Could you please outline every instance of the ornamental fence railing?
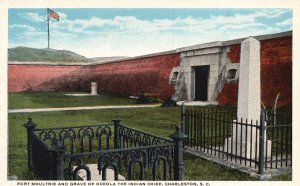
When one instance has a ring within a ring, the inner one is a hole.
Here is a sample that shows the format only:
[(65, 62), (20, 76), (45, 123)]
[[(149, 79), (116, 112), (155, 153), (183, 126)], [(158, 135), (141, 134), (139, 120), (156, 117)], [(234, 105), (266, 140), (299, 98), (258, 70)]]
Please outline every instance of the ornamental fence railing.
[(37, 129), (31, 118), (25, 125), (27, 132), (28, 166), (35, 174), (37, 179), (48, 180), (107, 180), (110, 171), (114, 180), (118, 180), (122, 179), (131, 180), (183, 180), (183, 140), (187, 137), (181, 133), (180, 128), (176, 127), (176, 132), (170, 136), (173, 140), (163, 138), (121, 125), (120, 120), (113, 120), (113, 124), (104, 124), (85, 126), (55, 128)]
[(188, 138), (185, 145), (188, 149), (231, 162), (237, 163), (244, 166), (256, 169), (257, 173), (261, 174), (268, 169), (280, 169), (292, 166), (292, 116), (291, 112), (277, 111), (274, 115), (274, 111), (262, 109), (260, 121), (254, 121), (243, 118), (237, 119), (237, 111), (233, 108), (216, 108), (212, 107), (202, 108), (182, 106), (182, 132), (186, 134)]

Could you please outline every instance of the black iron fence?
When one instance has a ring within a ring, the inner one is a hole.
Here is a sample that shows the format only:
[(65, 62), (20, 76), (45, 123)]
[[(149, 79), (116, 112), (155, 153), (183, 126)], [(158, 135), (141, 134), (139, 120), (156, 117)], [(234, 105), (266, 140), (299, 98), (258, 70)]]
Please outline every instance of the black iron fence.
[(252, 167), (258, 170), (258, 173), (262, 174), (264, 170), (271, 168), (280, 168), (287, 167), (292, 165), (292, 116), (290, 112), (277, 111), (276, 115), (272, 110), (262, 110), (260, 121), (254, 121), (241, 118), (242, 119), (237, 119), (236, 113), (238, 112), (233, 108), (204, 108), (188, 107), (182, 106), (182, 131), (188, 136), (188, 140), (185, 143), (186, 147), (209, 155), (238, 163), (243, 166)]
[(265, 168), (278, 168), (292, 165), (292, 116), (291, 112), (279, 111), (276, 113), (269, 111), (267, 112), (266, 113), (266, 129), (267, 139), (271, 140), (272, 146), (271, 144), (271, 149), (266, 149), (266, 152), (270, 151), (270, 158), (266, 159), (265, 162)]
[(124, 126), (120, 124), (120, 120), (113, 120), (113, 124), (107, 124), (73, 127), (38, 129), (29, 117), (29, 121), (24, 125), (27, 129), (28, 143), (28, 167), (36, 174), (37, 179), (54, 180), (108, 180), (108, 170), (112, 171), (114, 181), (119, 179), (123, 176), (128, 180), (183, 180), (183, 141), (186, 137), (177, 126), (176, 132), (171, 136), (172, 140), (159, 137)]

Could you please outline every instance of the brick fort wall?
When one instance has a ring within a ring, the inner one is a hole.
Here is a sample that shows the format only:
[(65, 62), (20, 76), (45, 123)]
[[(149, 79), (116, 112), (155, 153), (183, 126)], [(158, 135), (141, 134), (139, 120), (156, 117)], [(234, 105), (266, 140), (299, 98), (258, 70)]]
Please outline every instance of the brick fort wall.
[[(12, 64), (8, 64), (8, 92), (39, 91), (79, 91), (90, 92), (90, 83), (94, 81), (98, 83), (98, 91), (107, 92), (128, 95), (133, 95), (137, 96), (143, 93), (146, 93), (159, 98), (166, 98), (170, 96), (174, 93), (174, 85), (169, 84), (169, 78), (172, 68), (180, 64), (180, 58), (179, 53), (164, 54), (119, 61), (111, 63), (92, 65), (52, 65), (20, 64), (16, 65)], [(261, 40), (261, 84), (262, 102), (270, 109), (273, 105), (277, 94), (280, 94), (278, 102), (279, 107), (291, 107), (292, 103), (292, 36), (272, 39)], [(224, 85), (223, 89), (217, 98), (219, 104), (225, 106), (237, 104), (238, 90), (238, 82), (232, 82)], [(231, 63), (239, 63), (240, 57), (240, 44), (230, 46), (230, 51), (226, 54)]]
[(138, 59), (129, 60), (116, 63), (112, 63), (100, 65), (98, 65), (94, 68), (93, 73), (94, 75), (92, 81), (98, 82), (99, 90), (114, 93), (121, 93), (127, 95), (132, 95), (136, 96), (140, 95), (144, 93), (149, 94), (155, 97), (162, 98), (166, 98), (171, 96), (175, 92), (174, 85), (169, 85), (169, 77), (173, 67), (178, 66), (180, 62), (180, 58), (178, 52), (173, 54), (163, 55), (157, 56)]
[[(292, 36), (278, 38), (265, 40), (260, 40), (261, 48), (261, 97), (263, 104), (269, 108), (272, 108), (275, 100), (278, 93), (280, 94), (278, 101), (278, 105), (280, 108), (292, 106)], [(220, 105), (226, 106), (227, 105), (236, 105), (238, 96), (238, 82), (236, 83), (227, 83), (222, 90), (217, 99)], [(240, 45), (231, 45), (230, 48), (230, 52), (227, 53), (227, 57), (229, 58), (231, 63), (239, 63), (240, 55)]]
[(41, 91), (81, 91), (81, 86), (76, 85), (75, 83), (84, 82), (86, 78), (90, 77), (90, 67), (86, 66), (73, 66), (51, 65), (19, 64), (15, 65), (11, 63), (8, 67), (8, 91), (11, 92)]
[(159, 98), (166, 98), (170, 96), (174, 93), (174, 85), (169, 85), (169, 76), (173, 67), (178, 66), (180, 62), (180, 58), (178, 53), (173, 53), (167, 54), (121, 61), (106, 64), (88, 65), (51, 65), (19, 64), (8, 64), (8, 92), (15, 92), (38, 91), (79, 91), (90, 92), (90, 82), (98, 82), (98, 91), (129, 95), (138, 95), (144, 93), (152, 95)]

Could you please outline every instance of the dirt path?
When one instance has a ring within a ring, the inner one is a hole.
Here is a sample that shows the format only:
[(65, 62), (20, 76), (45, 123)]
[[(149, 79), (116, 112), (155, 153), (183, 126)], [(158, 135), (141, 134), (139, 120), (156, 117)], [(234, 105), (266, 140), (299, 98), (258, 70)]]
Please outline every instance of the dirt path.
[(157, 104), (153, 104), (149, 105), (125, 105), (107, 106), (95, 106), (77, 107), (72, 107), (54, 108), (42, 108), (24, 109), (10, 109), (9, 108), (8, 113), (26, 113), (38, 112), (42, 112), (61, 111), (68, 111), (87, 110), (92, 110), (111, 109), (127, 109), (146, 108), (151, 108), (158, 107), (161, 105)]

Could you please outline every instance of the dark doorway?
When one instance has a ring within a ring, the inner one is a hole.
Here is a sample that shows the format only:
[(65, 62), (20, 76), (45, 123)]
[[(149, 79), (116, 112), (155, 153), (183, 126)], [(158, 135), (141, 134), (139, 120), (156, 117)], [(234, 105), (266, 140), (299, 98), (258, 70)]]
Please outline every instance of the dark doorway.
[(210, 65), (207, 65), (203, 66), (198, 66), (194, 67), (195, 73), (195, 100), (198, 101), (207, 101), (208, 84), (209, 66)]

